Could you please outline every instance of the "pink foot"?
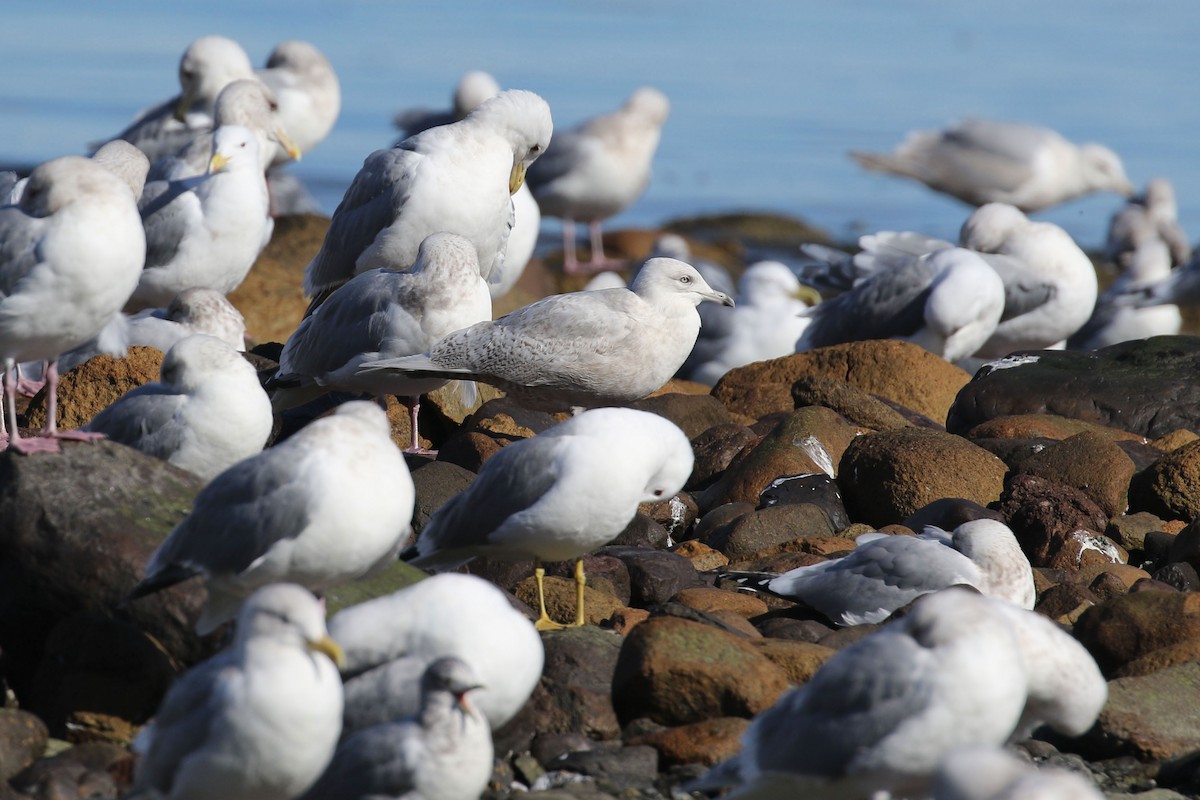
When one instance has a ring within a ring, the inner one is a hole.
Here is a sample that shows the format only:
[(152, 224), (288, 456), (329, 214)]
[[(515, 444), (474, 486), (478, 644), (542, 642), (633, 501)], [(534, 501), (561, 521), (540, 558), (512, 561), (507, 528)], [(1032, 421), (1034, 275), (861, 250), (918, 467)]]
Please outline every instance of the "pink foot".
[(419, 447), (413, 447), (405, 448), (402, 452), (406, 455), (416, 455), (436, 457), (439, 451), (418, 446)]
[(9, 443), (9, 448), (25, 455), (30, 455), (41, 452), (52, 453), (59, 453), (61, 449), (56, 438), (50, 437), (37, 436), (28, 438), (24, 437), (12, 439)]
[(20, 378), (17, 383), (16, 388), (16, 392), (24, 396), (33, 398), (47, 383), (43, 380), (35, 380), (24, 378)]
[(64, 440), (86, 442), (93, 442), (107, 438), (105, 434), (97, 432), (87, 432), (79, 430), (68, 430), (64, 431), (58, 431), (53, 434), (54, 438)]

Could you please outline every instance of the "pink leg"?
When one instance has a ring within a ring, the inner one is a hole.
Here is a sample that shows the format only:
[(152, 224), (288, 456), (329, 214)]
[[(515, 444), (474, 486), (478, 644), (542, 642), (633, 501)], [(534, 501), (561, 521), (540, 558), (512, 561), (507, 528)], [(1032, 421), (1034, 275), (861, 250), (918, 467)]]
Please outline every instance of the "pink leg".
[(0, 403), (0, 452), (8, 448), (9, 440), (9, 435), (4, 416), (4, 409), (8, 408), (12, 418), (12, 431), (17, 430), (13, 397), (9, 396), (11, 362), (6, 360), (0, 380), (0, 395), (3, 399)]
[(591, 253), (591, 259), (587, 267), (588, 271), (595, 272), (620, 269), (627, 265), (623, 261), (607, 258), (604, 253), (601, 226), (600, 221), (591, 221), (589, 225), (589, 229)]
[(405, 453), (425, 455), (436, 455), (437, 451), (424, 448), (420, 445), (418, 426), (418, 418), (420, 406), (420, 396), (411, 396), (404, 399), (403, 401), (409, 410), (411, 434), (411, 442), (410, 447), (404, 450)]
[(19, 364), (17, 367), (17, 375), (16, 392), (27, 397), (33, 397), (45, 386), (45, 380), (34, 380), (24, 377)]
[(577, 258), (575, 239), (575, 221), (568, 217), (563, 217), (563, 273), (570, 275), (581, 274), (582, 270)]
[(47, 385), (47, 420), (44, 428), (37, 438), (14, 440), (11, 445), (20, 452), (27, 454), (37, 452), (60, 452), (58, 440), (94, 441), (105, 437), (103, 434), (73, 430), (60, 432), (57, 427), (57, 391), (59, 376), (56, 361), (49, 361), (44, 372)]

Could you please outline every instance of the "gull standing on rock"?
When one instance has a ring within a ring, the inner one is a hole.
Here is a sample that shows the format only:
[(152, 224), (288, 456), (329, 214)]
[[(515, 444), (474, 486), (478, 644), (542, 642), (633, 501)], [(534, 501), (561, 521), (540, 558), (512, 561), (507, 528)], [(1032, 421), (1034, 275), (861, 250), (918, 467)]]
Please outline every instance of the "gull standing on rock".
[(234, 616), (245, 598), (260, 586), (277, 581), (292, 581), (319, 592), (356, 579), (393, 560), (406, 538), (414, 504), (414, 486), (401, 452), (390, 439), (390, 427), (383, 411), (371, 402), (357, 401), (341, 404), (332, 414), (316, 420), (286, 440), (223, 471), (198, 493), (191, 512), (170, 534), (147, 563), (146, 577), (130, 592), (130, 600), (152, 593), (197, 575), (205, 575), (209, 598), (195, 628), (203, 636)]
[(207, 798), (214, 800), (290, 800), (307, 790), (318, 778), (334, 754), (340, 732), (343, 697), (337, 666), (342, 653), (325, 629), (323, 606), (307, 591), (296, 585), (276, 584), (261, 589), (248, 599), (240, 614), (231, 647), (188, 671), (168, 691), (156, 715), (134, 742), (140, 753), (130, 797), (154, 797), (172, 800)]
[[(140, 270), (134, 263), (144, 261), (146, 244), (134, 199), (127, 184), (100, 164), (86, 158), (66, 157), (46, 162), (33, 170), (20, 204), (0, 208), (0, 357), (3, 361), (5, 392), (11, 430), (6, 432), (0, 422), (0, 439), (19, 452), (57, 451), (57, 410), (58, 356), (96, 336), (125, 303), (136, 286)], [(16, 424), (14, 367), (18, 362), (48, 360), (45, 376), (48, 384), (47, 424), (42, 438), (20, 439)]]
[(209, 480), (237, 462), (261, 451), (271, 433), (273, 421), (270, 403), (259, 382), (256, 370), (239, 352), (215, 337), (198, 334), (184, 338), (168, 350), (162, 364), (159, 382), (148, 383), (121, 396), (81, 429), (96, 432)]
[(550, 620), (545, 607), (542, 562), (576, 559), (577, 613), (574, 625), (584, 625), (584, 576), (582, 556), (614, 539), (632, 520), (640, 503), (666, 500), (680, 490), (690, 474), (694, 457), (689, 440), (677, 426), (658, 415), (630, 409), (608, 408), (589, 410), (533, 437), (510, 444), (488, 459), (469, 487), (435, 511), (414, 545), (400, 555), (415, 566), (450, 569), (480, 556), (514, 559), (533, 558), (539, 599), (539, 630), (564, 627)]
[(227, 294), (240, 286), (267, 240), (268, 194), (258, 155), (257, 135), (242, 126), (228, 125), (215, 130), (208, 174), (174, 181), (155, 181), (147, 184), (140, 205), (147, 245), (145, 267), (136, 290), (127, 307), (130, 311), (167, 305), (177, 293), (191, 287), (205, 287)]
[(1133, 190), (1118, 155), (1100, 144), (1074, 145), (1053, 130), (1028, 124), (966, 118), (944, 130), (912, 131), (892, 154), (851, 152), (851, 156), (864, 168), (913, 179), (974, 206), (994, 202), (1007, 203), (1031, 213), (1095, 191), (1113, 191), (1129, 197)]
[(692, 266), (673, 259), (660, 258), (647, 261), (630, 287), (578, 292), (547, 297), (491, 322), (483, 322), (443, 337), (428, 354), (381, 360), (360, 368), (365, 373), (395, 373), (407, 376), (478, 380), (497, 386), (526, 407), (547, 410), (624, 404), (645, 397), (668, 382), (689, 355), (701, 326), (696, 307), (704, 300), (735, 305), (728, 295), (712, 290)]
[[(278, 105), (278, 118), (291, 137), (298, 152), (308, 152), (326, 137), (337, 120), (341, 105), (340, 85), (335, 70), (322, 52), (308, 41), (290, 40), (278, 44), (268, 58), (265, 68), (256, 70), (257, 78), (274, 92)], [(270, 166), (277, 166), (299, 157), (282, 140), (264, 158)]]
[(481, 274), (486, 281), (502, 266), (514, 212), (511, 196), (524, 182), (526, 170), (549, 145), (553, 127), (549, 106), (539, 95), (523, 90), (508, 90), (488, 100), (460, 122), (431, 129), (368, 156), (334, 214), (322, 248), (305, 269), (304, 290), (318, 304), (333, 290), (359, 273), (375, 268), (407, 269), (416, 259), (420, 243), (430, 234), (442, 231), (464, 235), (476, 248)]
[[(623, 107), (614, 112), (594, 118), (557, 137), (547, 156), (530, 170), (529, 182), (544, 215), (563, 218), (564, 271), (573, 274), (623, 267), (624, 263), (605, 258), (600, 222), (626, 209), (642, 194), (650, 180), (652, 160), (670, 109), (669, 101), (663, 93), (651, 87), (643, 87), (633, 93)], [(575, 221), (589, 223), (591, 259), (586, 265), (580, 265), (575, 255)]]
[(412, 433), (411, 451), (420, 452), (418, 430), (419, 396), (446, 384), (445, 380), (411, 379), (397, 373), (361, 371), (361, 367), (381, 360), (426, 352), (447, 334), (491, 318), (492, 308), (488, 285), (481, 277), (474, 245), (457, 234), (436, 233), (423, 240), (416, 261), (407, 273), (381, 269), (359, 274), (335, 290), (311, 315), (303, 319), (282, 349), (272, 402), (278, 411), (290, 408), (329, 390), (368, 392), (377, 396), (402, 395), (409, 408)]

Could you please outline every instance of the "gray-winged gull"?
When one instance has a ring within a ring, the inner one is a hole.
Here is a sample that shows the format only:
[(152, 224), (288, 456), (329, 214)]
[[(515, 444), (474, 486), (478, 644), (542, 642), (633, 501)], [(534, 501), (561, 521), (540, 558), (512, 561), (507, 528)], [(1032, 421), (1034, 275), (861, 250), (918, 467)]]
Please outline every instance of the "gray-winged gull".
[[(341, 106), (340, 84), (335, 71), (326, 56), (311, 43), (299, 40), (288, 40), (277, 45), (268, 57), (265, 68), (256, 71), (258, 79), (273, 91), (278, 103), (278, 116), (299, 151), (308, 152), (326, 137), (337, 120)], [(297, 157), (281, 141), (266, 160), (274, 166)]]
[[(619, 110), (588, 120), (572, 130), (558, 134), (547, 155), (530, 169), (529, 182), (544, 215), (563, 218), (564, 269), (568, 274), (621, 267), (624, 263), (605, 259), (600, 222), (628, 208), (642, 193), (650, 181), (651, 163), (670, 109), (669, 101), (663, 93), (651, 87), (642, 87), (635, 91)], [(574, 225), (577, 221), (589, 223), (591, 256), (587, 265), (581, 265), (576, 258)]]
[(128, 141), (144, 152), (151, 162), (173, 153), (186, 144), (193, 134), (213, 127), (213, 106), (220, 91), (229, 83), (238, 79), (254, 79), (254, 71), (248, 56), (237, 42), (222, 36), (204, 36), (192, 42), (184, 52), (179, 63), (178, 72), (181, 94), (142, 112), (130, 126), (112, 138)]
[(1164, 178), (1156, 178), (1149, 181), (1141, 194), (1133, 197), (1112, 216), (1106, 237), (1105, 258), (1124, 271), (1130, 268), (1140, 246), (1149, 241), (1162, 241), (1169, 249), (1169, 264), (1174, 265), (1186, 264), (1191, 258), (1192, 248), (1187, 236), (1178, 223), (1178, 208), (1172, 183)]
[(342, 742), (324, 774), (304, 796), (302, 800), (368, 800), (372, 798), (420, 798), (424, 800), (476, 800), (484, 790), (493, 771), (493, 747), (489, 726), (474, 706), (474, 697), (482, 686), (473, 669), (459, 658), (445, 657), (433, 662), (420, 678), (421, 707), (416, 715), (359, 730)]
[(140, 205), (147, 245), (145, 266), (136, 290), (128, 305), (129, 310), (165, 306), (181, 290), (199, 286), (229, 294), (241, 284), (266, 242), (269, 221), (267, 188), (259, 160), (256, 134), (241, 126), (227, 125), (215, 130), (208, 174), (195, 177), (147, 183)]
[(950, 533), (929, 525), (921, 536), (870, 534), (859, 537), (858, 546), (848, 556), (794, 569), (781, 575), (730, 572), (773, 594), (805, 603), (841, 626), (880, 622), (916, 598), (955, 585), (971, 585), (985, 594), (1000, 597), (1025, 608), (1032, 608), (1036, 598), (1031, 567), (1012, 531), (1002, 523), (988, 518), (965, 522)]
[(418, 428), (419, 396), (445, 384), (445, 380), (411, 379), (399, 373), (361, 371), (362, 366), (387, 359), (426, 352), (447, 334), (491, 318), (492, 308), (488, 285), (480, 275), (475, 248), (468, 240), (453, 233), (430, 234), (421, 244), (416, 261), (407, 272), (379, 269), (359, 274), (335, 290), (311, 315), (303, 319), (282, 349), (272, 402), (277, 409), (287, 409), (328, 390), (367, 392), (379, 396), (400, 395), (410, 408), (411, 450), (420, 451)]
[(540, 636), (531, 621), (509, 604), (507, 596), (491, 583), (471, 575), (444, 572), (393, 593), (344, 609), (330, 620), (330, 631), (346, 652), (344, 665), (346, 704), (343, 729), (348, 733), (366, 726), (415, 714), (420, 707), (419, 678), (424, 669), (437, 658), (454, 655), (471, 665), (483, 686), (472, 695), (472, 702), (484, 715), (495, 730), (519, 713), (537, 685), (542, 673), (544, 653)]
[(272, 431), (273, 419), (270, 402), (262, 388), (254, 367), (237, 351), (221, 340), (200, 333), (184, 338), (169, 349), (163, 361), (159, 381), (146, 384), (124, 394), (85, 425), (82, 430), (96, 432), (209, 480), (239, 461), (261, 451)]
[(561, 627), (548, 618), (542, 592), (543, 562), (576, 559), (577, 607), (576, 625), (584, 624), (582, 556), (614, 539), (634, 517), (639, 503), (661, 501), (679, 492), (691, 471), (694, 457), (689, 440), (675, 424), (654, 414), (629, 409), (607, 408), (584, 412), (531, 438), (510, 444), (488, 459), (471, 485), (435, 511), (415, 544), (401, 556), (418, 567), (452, 568), (477, 556), (534, 559), (539, 598), (539, 630)]
[(188, 671), (170, 688), (151, 723), (140, 734), (134, 748), (143, 753), (137, 763), (131, 795), (173, 798), (221, 797), (229, 800), (297, 797), (313, 784), (333, 756), (340, 732), (343, 701), (341, 684), (336, 665), (341, 651), (326, 631), (323, 606), (307, 591), (296, 585), (278, 584), (261, 589), (249, 598), (239, 616), (232, 646)]
[(693, 787), (708, 790), (731, 785), (740, 787), (728, 797), (836, 796), (867, 797), (876, 792), (891, 792), (896, 796), (922, 796), (931, 775), (948, 751), (969, 744), (1002, 746), (1017, 723), (1026, 699), (1026, 677), (1012, 631), (996, 614), (994, 602), (962, 587), (922, 597), (905, 617), (838, 651), (806, 684), (782, 696), (775, 705), (756, 716), (742, 737), (742, 752), (715, 768)]
[[(133, 196), (124, 182), (106, 168), (86, 158), (64, 156), (34, 168), (20, 204), (0, 208), (0, 358), (4, 365), (6, 398), (11, 429), (6, 433), (0, 424), (0, 436), (17, 451), (58, 450), (55, 438), (65, 435), (57, 431), (57, 356), (93, 338), (124, 305), (136, 286), (145, 252), (145, 239)], [(18, 362), (48, 360), (45, 376), (48, 383), (47, 425), (42, 437), (22, 440), (17, 429), (14, 402), (15, 379), (11, 372)]]
[(932, 800), (1104, 800), (1104, 796), (1088, 776), (1065, 769), (1053, 767), (1036, 767), (1028, 761), (1000, 748), (984, 746), (973, 746), (956, 749), (947, 754), (933, 776)]
[(1074, 145), (1053, 130), (1029, 124), (968, 118), (943, 130), (912, 131), (893, 153), (850, 152), (852, 157), (863, 167), (916, 180), (933, 189), (974, 205), (1003, 201), (1030, 213), (1094, 191), (1113, 191), (1128, 196), (1134, 191), (1115, 152), (1099, 144)]
[(480, 70), (472, 70), (463, 75), (456, 86), (452, 99), (452, 108), (437, 110), (421, 108), (406, 109), (395, 113), (393, 117), (393, 123), (403, 137), (408, 138), (431, 128), (456, 122), (464, 118), (480, 104), (501, 92), (501, 86), (491, 74)]
[(394, 372), (413, 376), (479, 380), (499, 387), (524, 406), (553, 410), (620, 404), (643, 398), (664, 385), (681, 366), (694, 344), (701, 324), (696, 308), (704, 300), (734, 305), (729, 296), (712, 290), (692, 266), (672, 259), (652, 259), (640, 270), (631, 287), (552, 295), (491, 322), (483, 322), (444, 337), (425, 355), (382, 360), (362, 367), (365, 372)]
[(428, 234), (444, 231), (466, 236), (477, 249), (481, 273), (486, 280), (502, 265), (514, 213), (511, 195), (523, 185), (526, 170), (548, 146), (553, 127), (549, 106), (539, 95), (523, 90), (507, 90), (483, 103), (460, 122), (433, 128), (368, 156), (333, 215), (323, 246), (307, 267), (304, 279), (305, 294), (318, 297), (349, 280), (357, 273), (376, 268), (405, 269), (415, 261), (420, 243)]
[[(91, 160), (107, 169), (125, 182), (136, 200), (140, 198), (146, 182), (150, 164), (145, 155), (134, 146), (122, 140), (114, 140), (103, 145), (91, 156)], [(25, 187), (28, 181), (27, 177), (16, 181), (7, 190), (0, 186), (0, 206), (19, 203)]]
[(1091, 317), (1086, 324), (1069, 338), (1068, 347), (1072, 349), (1091, 350), (1130, 340), (1143, 339), (1153, 336), (1178, 334), (1182, 328), (1183, 318), (1179, 306), (1169, 302), (1141, 305), (1135, 300), (1155, 291), (1154, 287), (1166, 284), (1172, 276), (1171, 256), (1166, 242), (1158, 238), (1149, 238), (1141, 243), (1133, 253), (1126, 253), (1126, 271), (1098, 298)]
[(205, 576), (209, 599), (195, 627), (202, 636), (234, 616), (245, 597), (268, 582), (291, 581), (318, 592), (351, 581), (394, 559), (408, 534), (414, 503), (414, 486), (402, 454), (390, 438), (390, 427), (383, 411), (372, 402), (356, 401), (340, 405), (332, 414), (316, 420), (286, 440), (219, 473), (196, 497), (191, 513), (173, 529), (148, 562), (145, 578), (130, 592), (131, 600), (199, 575)]

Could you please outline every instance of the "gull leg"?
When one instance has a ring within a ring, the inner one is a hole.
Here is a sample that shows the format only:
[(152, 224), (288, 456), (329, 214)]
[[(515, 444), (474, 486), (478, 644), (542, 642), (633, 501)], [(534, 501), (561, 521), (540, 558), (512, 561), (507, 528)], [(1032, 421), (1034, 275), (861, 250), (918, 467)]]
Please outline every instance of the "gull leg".
[[(52, 438), (22, 438), (19, 434), (15, 413), (16, 376), (15, 363), (10, 359), (6, 366), (4, 377), (6, 399), (9, 404), (11, 431), (8, 446), (19, 453), (28, 454), (39, 452), (58, 452), (59, 448), (56, 440)], [(51, 399), (54, 395), (54, 390), (49, 388)], [(55, 409), (52, 403), (48, 408)]]
[(575, 578), (577, 593), (577, 608), (576, 617), (574, 625), (578, 627), (585, 625), (584, 608), (584, 599), (586, 580), (583, 561), (582, 557), (577, 560), (575, 568)]
[(15, 436), (17, 429), (14, 397), (16, 391), (9, 392), (12, 381), (10, 375), (12, 360), (6, 360), (3, 369), (3, 373), (0, 377), (0, 384), (2, 384), (2, 392), (3, 400), (0, 404), (0, 451), (7, 449), (10, 440), (4, 417), (6, 407), (11, 418), (11, 428)]
[(563, 217), (563, 272), (569, 275), (582, 274), (585, 270), (577, 259), (575, 239), (575, 221), (568, 217)]
[(544, 594), (544, 581), (545, 571), (540, 559), (535, 558), (534, 562), (539, 606), (539, 617), (535, 624), (535, 628), (540, 631), (560, 630), (566, 627), (550, 619), (546, 609)]
[[(58, 439), (81, 441), (95, 441), (106, 437), (101, 433), (74, 430), (66, 431), (59, 431), (57, 427), (57, 391), (59, 376), (56, 359), (46, 363), (44, 373), (47, 385), (47, 419), (46, 424), (40, 436), (52, 442)], [(59, 448), (56, 443), (50, 452), (58, 452)]]
[(436, 455), (437, 451), (422, 447), (420, 443), (418, 428), (418, 418), (420, 406), (420, 396), (410, 396), (402, 399), (409, 411), (411, 434), (410, 447), (404, 450), (404, 453), (426, 455)]
[(604, 252), (601, 225), (599, 221), (591, 221), (589, 227), (591, 254), (591, 259), (585, 269), (590, 272), (596, 272), (621, 269), (626, 265), (624, 261), (607, 258)]

